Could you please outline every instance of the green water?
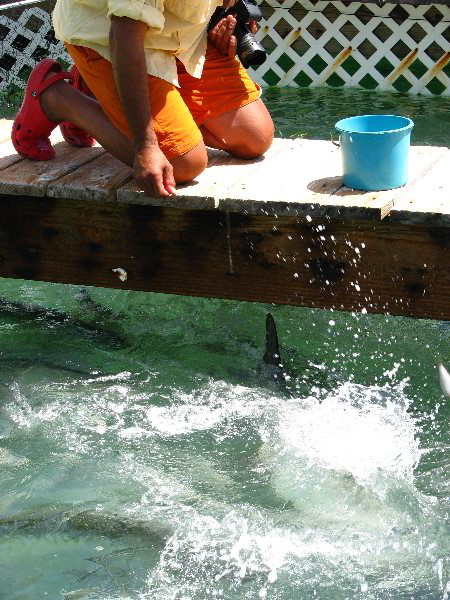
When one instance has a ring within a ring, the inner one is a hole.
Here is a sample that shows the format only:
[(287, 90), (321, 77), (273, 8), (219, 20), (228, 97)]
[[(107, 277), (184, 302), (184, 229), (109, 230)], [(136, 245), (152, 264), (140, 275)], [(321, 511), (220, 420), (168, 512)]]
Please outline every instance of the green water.
[[(440, 390), (436, 366), (439, 360), (450, 366), (450, 323), (265, 305), (5, 280), (0, 285), (0, 599), (171, 600), (247, 599), (306, 600), (444, 600), (450, 593), (450, 476), (449, 401)], [(335, 121), (344, 116), (375, 111), (410, 115), (416, 123), (412, 143), (449, 145), (449, 101), (331, 90), (267, 90), (264, 97), (277, 123), (278, 135), (328, 138)], [(263, 365), (265, 315), (270, 311), (276, 318), (287, 385), (278, 386)]]
[(270, 109), (271, 115), (277, 124), (277, 137), (303, 137), (311, 139), (338, 139), (333, 125), (340, 119), (350, 116), (366, 114), (397, 114), (409, 117), (415, 122), (410, 143), (418, 145), (450, 146), (450, 98), (438, 97), (412, 96), (404, 94), (379, 93), (360, 90), (317, 88), (298, 89), (288, 88), (270, 88), (264, 92), (264, 101)]

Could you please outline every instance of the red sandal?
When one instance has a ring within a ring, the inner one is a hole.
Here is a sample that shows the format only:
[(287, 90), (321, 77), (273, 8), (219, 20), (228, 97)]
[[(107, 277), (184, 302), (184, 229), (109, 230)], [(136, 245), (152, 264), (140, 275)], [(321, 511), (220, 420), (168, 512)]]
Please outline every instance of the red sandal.
[[(40, 104), (40, 94), (51, 85), (58, 81), (65, 79), (71, 80), (71, 73), (63, 72), (61, 65), (53, 59), (47, 58), (39, 62), (33, 70), (28, 80), (22, 105), (14, 121), (12, 131), (12, 142), (18, 154), (32, 160), (48, 160), (54, 158), (55, 152), (49, 139), (50, 134), (60, 123), (51, 121), (45, 116)], [(55, 71), (55, 74), (44, 81), (45, 78), (50, 71)]]
[[(65, 121), (60, 124), (60, 129), (64, 139), (68, 143), (74, 146), (81, 147), (91, 147), (95, 145), (96, 141), (93, 137), (77, 126), (69, 121)], [(81, 76), (76, 66), (74, 64), (71, 69), (72, 83), (72, 87), (90, 97), (95, 98), (95, 97)]]

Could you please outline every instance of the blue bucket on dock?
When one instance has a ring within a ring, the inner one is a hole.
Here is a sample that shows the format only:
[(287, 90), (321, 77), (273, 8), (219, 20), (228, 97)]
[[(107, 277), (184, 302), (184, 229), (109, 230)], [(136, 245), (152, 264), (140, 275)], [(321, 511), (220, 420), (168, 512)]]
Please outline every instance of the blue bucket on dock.
[(335, 126), (340, 135), (340, 143), (343, 166), (344, 185), (350, 188), (369, 191), (385, 190), (400, 187), (406, 184), (408, 180), (408, 154), (410, 143), (411, 131), (414, 125), (413, 121), (406, 117), (391, 115), (366, 115), (346, 118), (337, 122)]

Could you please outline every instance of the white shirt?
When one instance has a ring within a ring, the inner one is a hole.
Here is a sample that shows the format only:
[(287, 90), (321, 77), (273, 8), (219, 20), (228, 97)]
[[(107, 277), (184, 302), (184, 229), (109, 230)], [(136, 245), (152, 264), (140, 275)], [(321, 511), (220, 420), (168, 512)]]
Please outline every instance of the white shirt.
[(158, 77), (178, 86), (178, 81), (175, 57), (183, 63), (188, 73), (197, 78), (201, 77), (206, 52), (207, 36), (206, 27), (214, 10), (223, 4), (223, 0), (57, 0), (53, 15), (53, 25), (57, 38), (70, 44), (88, 47), (96, 51), (111, 62), (109, 44), (110, 19), (111, 15), (128, 17), (146, 23), (149, 28), (144, 39), (144, 47), (148, 74)]

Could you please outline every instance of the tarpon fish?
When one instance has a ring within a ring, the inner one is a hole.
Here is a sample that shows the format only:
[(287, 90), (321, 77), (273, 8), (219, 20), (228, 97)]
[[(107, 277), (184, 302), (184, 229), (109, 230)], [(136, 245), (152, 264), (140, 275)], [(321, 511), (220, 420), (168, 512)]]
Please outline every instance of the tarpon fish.
[[(123, 348), (128, 346), (128, 340), (124, 337), (93, 325), (91, 323), (77, 319), (62, 310), (44, 307), (34, 304), (18, 301), (12, 301), (0, 297), (0, 314), (15, 314), (19, 320), (26, 320), (39, 321), (51, 325), (59, 325), (72, 326), (82, 335), (94, 340), (98, 343), (102, 343), (115, 348)], [(101, 310), (92, 302), (89, 307), (96, 306), (95, 311), (97, 313)], [(105, 316), (106, 323), (110, 317), (106, 311)], [(87, 304), (86, 296), (83, 296), (83, 302)]]
[(82, 532), (116, 538), (124, 536), (133, 536), (142, 537), (155, 544), (164, 545), (165, 541), (173, 534), (173, 530), (164, 524), (149, 520), (139, 519), (134, 519), (124, 515), (120, 515), (94, 510), (84, 510), (77, 512), (72, 505), (65, 505), (60, 507), (46, 506), (25, 510), (20, 513), (12, 515), (0, 515), (0, 532), (5, 533), (19, 530), (28, 534), (43, 535), (51, 531), (62, 530), (67, 531)]

